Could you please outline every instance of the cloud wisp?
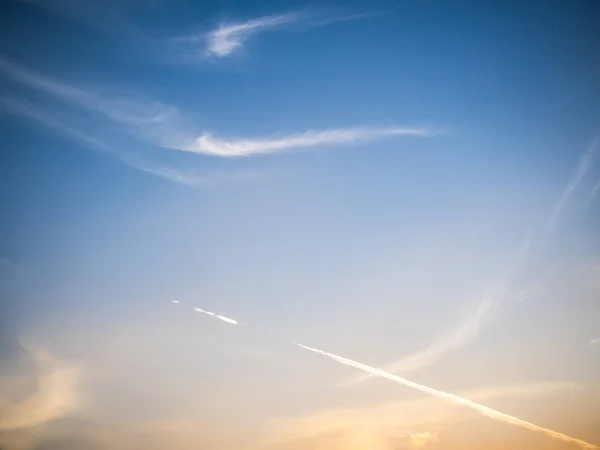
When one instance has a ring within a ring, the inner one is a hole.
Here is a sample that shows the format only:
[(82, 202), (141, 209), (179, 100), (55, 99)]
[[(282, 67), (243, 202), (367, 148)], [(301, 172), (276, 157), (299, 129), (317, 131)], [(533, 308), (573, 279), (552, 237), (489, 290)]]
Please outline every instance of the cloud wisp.
[(206, 50), (207, 55), (219, 58), (223, 58), (235, 52), (240, 50), (244, 43), (251, 37), (259, 33), (273, 29), (292, 22), (298, 21), (302, 16), (294, 12), (289, 14), (273, 15), (261, 17), (243, 22), (227, 24), (222, 24), (206, 36), (207, 45)]
[[(77, 392), (77, 387), (79, 376), (79, 370), (75, 367), (64, 364), (42, 350), (33, 351), (34, 361), (38, 370), (36, 385), (36, 390), (31, 394), (22, 400), (14, 403), (8, 403), (3, 406), (3, 412), (0, 416), (0, 431), (9, 431), (26, 429), (50, 422), (67, 415), (74, 411), (79, 405), (79, 398)], [(4, 385), (10, 387), (10, 383)]]
[(87, 147), (91, 149), (113, 157), (130, 167), (162, 178), (175, 183), (191, 186), (205, 184), (208, 180), (194, 174), (183, 172), (172, 167), (150, 162), (138, 155), (123, 152), (111, 145), (95, 137), (74, 128), (56, 119), (52, 115), (43, 112), (39, 109), (20, 101), (0, 97), (0, 105), (4, 107), (13, 114), (22, 115), (46, 127), (56, 131), (69, 138), (73, 138)]
[[(277, 30), (288, 29), (291, 25), (296, 25), (298, 30), (308, 30), (341, 22), (354, 21), (383, 14), (388, 11), (373, 11), (321, 18), (315, 12), (303, 11), (297, 11), (288, 13), (267, 15), (244, 21), (232, 22), (223, 22), (207, 33), (201, 33), (175, 38), (174, 41), (192, 46), (194, 59), (201, 53), (205, 58), (223, 59), (241, 51), (249, 40), (259, 34)], [(197, 50), (198, 46), (202, 46), (201, 50)]]
[[(434, 342), (427, 348), (412, 353), (397, 361), (392, 362), (380, 368), (388, 372), (406, 374), (434, 364), (445, 355), (461, 348), (477, 337), (487, 318), (491, 315), (498, 303), (497, 298), (491, 295), (482, 301), (474, 314), (470, 316), (455, 329)], [(375, 377), (375, 375), (369, 373), (365, 373), (346, 382), (342, 385), (352, 385), (366, 381)]]
[(177, 128), (180, 117), (178, 109), (159, 102), (124, 98), (111, 98), (97, 92), (53, 80), (11, 61), (4, 57), (0, 57), (0, 72), (12, 80), (59, 99), (64, 102), (74, 104), (90, 112), (99, 114), (120, 125), (142, 138), (154, 141), (160, 145), (170, 145), (182, 132)]
[(354, 128), (342, 128), (317, 131), (310, 130), (303, 133), (268, 139), (221, 139), (215, 138), (210, 134), (203, 134), (194, 140), (191, 144), (177, 148), (180, 150), (195, 153), (225, 157), (237, 157), (261, 154), (268, 154), (295, 149), (356, 143), (375, 140), (379, 138), (395, 136), (408, 136), (429, 137), (437, 134), (436, 130), (425, 128), (405, 128), (401, 127), (379, 128), (358, 127)]
[(252, 139), (216, 138), (210, 133), (195, 134), (184, 130), (182, 125), (184, 121), (178, 109), (159, 102), (111, 98), (96, 92), (49, 79), (7, 59), (0, 57), (0, 72), (15, 81), (91, 112), (99, 114), (122, 127), (131, 134), (160, 147), (198, 154), (225, 157), (236, 157), (275, 153), (288, 150), (313, 147), (331, 146), (372, 141), (380, 138), (398, 136), (408, 136), (429, 137), (439, 134), (439, 130), (422, 127), (361, 127), (314, 130), (272, 138)]
[(586, 175), (593, 161), (596, 149), (600, 143), (600, 138), (596, 138), (592, 142), (582, 154), (579, 158), (574, 172), (565, 189), (561, 192), (554, 205), (553, 210), (547, 225), (547, 234), (551, 233), (557, 220), (571, 196)]
[(593, 345), (598, 344), (600, 344), (600, 337), (598, 337), (596, 338), (592, 339), (588, 342)]

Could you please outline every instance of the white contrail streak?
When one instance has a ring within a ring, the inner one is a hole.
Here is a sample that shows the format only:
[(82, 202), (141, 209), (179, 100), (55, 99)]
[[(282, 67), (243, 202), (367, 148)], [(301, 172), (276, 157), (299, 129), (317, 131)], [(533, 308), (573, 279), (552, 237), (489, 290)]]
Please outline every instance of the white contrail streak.
[[(213, 312), (209, 311), (203, 309), (198, 307), (194, 307), (193, 310), (210, 316), (215, 317), (226, 323), (234, 325), (239, 325), (240, 323), (239, 322), (235, 320), (222, 315), (217, 314)], [(173, 301), (173, 303), (175, 303), (179, 304), (181, 302), (177, 301)]]
[(225, 322), (230, 324), (237, 325), (240, 323), (235, 320), (221, 315), (216, 315), (216, 317)]
[[(590, 449), (600, 449), (595, 445), (569, 436), (534, 424), (509, 415), (472, 401), (453, 394), (448, 393), (423, 385), (413, 382), (379, 369), (330, 353), (295, 342), (293, 344), (306, 350), (326, 356), (342, 364), (358, 369), (376, 376), (390, 380), (447, 401), (470, 408), (483, 415), (492, 419), (519, 426), (535, 432), (540, 432), (552, 438), (580, 446), (581, 448)], [(194, 310), (217, 318), (230, 324), (236, 325), (240, 322), (200, 309), (202, 308), (194, 308)]]
[(598, 449), (597, 446), (589, 443), (569, 436), (534, 424), (517, 418), (464, 398), (416, 383), (373, 367), (360, 363), (317, 349), (306, 346), (298, 343), (293, 343), (296, 345), (307, 350), (326, 356), (342, 364), (355, 368), (382, 378), (385, 378), (439, 398), (464, 406), (468, 407), (485, 416), (493, 419), (522, 427), (534, 431), (543, 433), (550, 437), (580, 446), (581, 448), (592, 449)]

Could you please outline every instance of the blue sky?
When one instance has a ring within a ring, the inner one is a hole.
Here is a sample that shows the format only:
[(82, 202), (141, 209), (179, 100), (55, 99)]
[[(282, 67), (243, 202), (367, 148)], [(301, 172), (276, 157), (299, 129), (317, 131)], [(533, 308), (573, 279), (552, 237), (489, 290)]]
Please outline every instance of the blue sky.
[[(600, 105), (597, 6), (592, 0), (538, 2), (425, 0), (324, 2), (109, 0), (16, 0), (3, 3), (0, 21), (0, 201), (4, 208), (0, 225), (0, 356), (7, 389), (0, 389), (0, 406), (10, 412), (0, 420), (0, 445), (7, 449), (86, 448), (342, 449), (571, 448), (578, 445), (486, 418), (402, 386), (382, 380), (289, 346), (288, 341), (302, 342), (465, 397), (536, 424), (599, 445), (600, 297)], [(233, 328), (192, 310), (201, 307), (256, 326), (264, 332)]]

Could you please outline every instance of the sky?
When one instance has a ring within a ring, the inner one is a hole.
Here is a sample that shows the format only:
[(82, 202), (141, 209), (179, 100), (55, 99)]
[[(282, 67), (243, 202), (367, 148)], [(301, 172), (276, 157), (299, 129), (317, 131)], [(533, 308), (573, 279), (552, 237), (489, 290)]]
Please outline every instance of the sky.
[(0, 446), (2, 450), (140, 449), (273, 450), (368, 450), (572, 449), (600, 447), (600, 54), (599, 4), (593, 0), (514, 1), (510, 0), (359, 0), (314, 2), (259, 0), (8, 0), (0, 6)]

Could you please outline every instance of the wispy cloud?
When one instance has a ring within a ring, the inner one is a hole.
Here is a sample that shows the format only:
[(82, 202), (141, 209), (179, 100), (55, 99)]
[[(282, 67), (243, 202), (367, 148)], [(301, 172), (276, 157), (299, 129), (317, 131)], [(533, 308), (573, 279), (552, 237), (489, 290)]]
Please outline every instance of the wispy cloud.
[[(405, 374), (431, 365), (435, 363), (442, 357), (462, 347), (477, 337), (487, 318), (489, 318), (495, 310), (500, 298), (498, 293), (492, 293), (484, 298), (475, 313), (471, 315), (454, 330), (433, 342), (430, 346), (410, 354), (401, 359), (387, 364), (381, 367), (382, 371)], [(354, 378), (343, 384), (350, 385), (365, 381), (375, 376), (367, 373)]]
[(273, 29), (292, 22), (298, 21), (302, 16), (296, 13), (276, 15), (266, 16), (244, 22), (227, 24), (222, 24), (217, 28), (206, 35), (206, 53), (211, 56), (222, 58), (227, 56), (240, 49), (247, 40), (258, 33)]
[(548, 223), (548, 233), (551, 233), (556, 221), (561, 214), (567, 202), (581, 182), (587, 173), (589, 168), (592, 163), (596, 149), (600, 142), (600, 138), (596, 138), (580, 156), (573, 174), (564, 190), (562, 191), (554, 205), (553, 210)]
[(379, 16), (391, 12), (390, 10), (382, 10), (378, 11), (372, 11), (345, 15), (327, 18), (315, 21), (310, 23), (307, 28), (315, 28), (332, 24), (336, 23), (352, 21)]
[(210, 134), (203, 134), (188, 145), (177, 148), (181, 150), (196, 153), (226, 157), (234, 157), (274, 153), (286, 150), (311, 147), (330, 146), (368, 141), (383, 137), (396, 136), (411, 136), (428, 137), (437, 134), (436, 130), (425, 128), (404, 128), (400, 127), (380, 128), (357, 127), (353, 128), (330, 129), (319, 131), (310, 130), (303, 133), (268, 139), (221, 139), (215, 138)]
[[(441, 132), (430, 128), (398, 127), (363, 127), (311, 130), (300, 133), (264, 139), (236, 139), (216, 138), (210, 133), (196, 134), (185, 130), (185, 121), (177, 108), (158, 102), (127, 98), (122, 99), (110, 97), (91, 90), (50, 79), (0, 56), (0, 72), (13, 80), (61, 100), (102, 116), (121, 126), (131, 134), (160, 147), (180, 150), (192, 153), (225, 157), (235, 157), (274, 153), (291, 149), (326, 146), (363, 142), (391, 136), (412, 136), (429, 137)], [(28, 110), (28, 115), (48, 124), (53, 120), (49, 117), (43, 118), (33, 110)], [(107, 146), (101, 145), (94, 139), (96, 147)], [(70, 129), (69, 134), (74, 135), (79, 134)], [(139, 161), (130, 165), (140, 166)], [(89, 137), (77, 136), (89, 141)], [(154, 169), (145, 168), (149, 173)], [(57, 128), (65, 128), (52, 123)]]
[(22, 115), (28, 118), (60, 133), (65, 136), (75, 139), (90, 149), (106, 154), (119, 160), (131, 168), (145, 172), (165, 179), (172, 182), (191, 186), (200, 184), (204, 184), (207, 180), (200, 176), (184, 172), (168, 166), (151, 162), (141, 156), (121, 151), (115, 147), (104, 141), (70, 126), (54, 118), (51, 114), (45, 113), (38, 107), (34, 107), (22, 101), (0, 97), (0, 105), (5, 107), (9, 111), (14, 114)]
[[(58, 360), (42, 350), (36, 350), (32, 352), (34, 362), (38, 371), (36, 383), (36, 390), (24, 399), (15, 403), (11, 403), (6, 399), (2, 403), (3, 412), (0, 416), (0, 431), (9, 431), (30, 428), (55, 420), (71, 413), (79, 406), (79, 397), (77, 393), (77, 387), (79, 376), (79, 371), (76, 367), (68, 365)], [(6, 380), (0, 386), (10, 389), (11, 383)], [(9, 393), (0, 392), (4, 398), (10, 398)]]
[(600, 344), (600, 337), (597, 337), (597, 338), (589, 340), (590, 344)]
[(198, 45), (202, 46), (202, 51), (205, 57), (224, 58), (240, 51), (251, 38), (261, 33), (289, 28), (293, 24), (300, 30), (307, 30), (341, 22), (352, 21), (383, 14), (388, 11), (373, 11), (328, 17), (308, 11), (296, 11), (291, 13), (268, 15), (244, 21), (234, 22), (223, 22), (215, 29), (207, 33), (201, 33), (174, 39), (177, 42), (190, 44), (194, 46), (194, 55), (198, 55)]
[(182, 135), (177, 125), (180, 118), (178, 109), (159, 102), (125, 98), (112, 98), (91, 90), (53, 80), (5, 58), (0, 56), (0, 72), (15, 81), (69, 103), (75, 104), (91, 112), (100, 114), (114, 122), (125, 127), (130, 131), (145, 139), (155, 141), (161, 145), (171, 145)]

